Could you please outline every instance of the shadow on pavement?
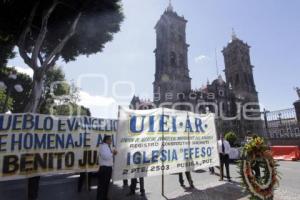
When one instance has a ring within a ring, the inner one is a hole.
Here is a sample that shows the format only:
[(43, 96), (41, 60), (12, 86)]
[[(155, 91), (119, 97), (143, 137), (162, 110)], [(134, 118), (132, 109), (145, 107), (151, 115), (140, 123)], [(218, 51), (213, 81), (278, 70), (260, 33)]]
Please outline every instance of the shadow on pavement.
[[(77, 187), (78, 179), (79, 175), (59, 175), (61, 176), (42, 177), (40, 183), (40, 187), (38, 200), (67, 200), (71, 199), (74, 200), (96, 200), (97, 190), (97, 178), (92, 178), (91, 191), (87, 191), (87, 185), (83, 185), (82, 191), (80, 192), (77, 191)], [(27, 200), (27, 179), (22, 179), (24, 180), (6, 181), (0, 182), (0, 200)], [(129, 191), (129, 187), (122, 188), (117, 185), (111, 184), (109, 195), (111, 200), (118, 199), (136, 199), (147, 200), (147, 197), (143, 197), (139, 196), (139, 192), (134, 196), (126, 197)]]
[[(60, 176), (44, 177), (41, 179), (40, 186), (39, 200), (70, 200), (68, 199), (77, 200), (96, 200), (97, 186), (97, 179), (93, 178), (91, 192), (87, 191), (87, 187), (85, 184), (81, 193), (77, 192), (78, 175), (64, 175)], [(243, 192), (238, 182), (227, 183), (229, 182), (217, 182), (218, 185), (198, 185), (194, 190), (187, 187), (183, 190), (172, 190), (172, 194), (166, 194), (164, 199), (161, 195), (159, 199), (182, 200), (215, 200), (236, 200), (247, 196), (248, 194)], [(27, 184), (26, 180), (14, 181), (0, 182), (0, 200), (26, 200), (27, 192), (26, 188)], [(136, 195), (132, 196), (126, 196), (129, 192), (129, 186), (123, 188), (120, 184), (111, 184), (110, 193), (110, 200), (137, 200), (158, 199), (159, 195), (150, 190), (147, 192), (145, 197), (140, 196), (139, 189), (136, 190)]]
[(167, 198), (165, 199), (172, 200), (222, 200), (235, 200), (243, 198), (249, 195), (245, 191), (244, 193), (242, 188), (240, 187), (238, 183), (234, 182), (232, 183), (224, 183), (224, 184), (213, 187), (206, 188), (205, 190), (201, 190), (196, 188), (194, 189), (187, 190), (188, 194), (184, 194), (184, 195), (173, 198)]
[(120, 200), (124, 200), (122, 199), (129, 200), (148, 200), (147, 195), (147, 191), (145, 196), (140, 196), (139, 190), (138, 186), (136, 189), (136, 193), (135, 195), (127, 196), (127, 195), (130, 191), (129, 186), (124, 187), (120, 187), (117, 185), (112, 185), (111, 190), (112, 192), (113, 190), (113, 195), (111, 192), (111, 200), (115, 200), (113, 199)]

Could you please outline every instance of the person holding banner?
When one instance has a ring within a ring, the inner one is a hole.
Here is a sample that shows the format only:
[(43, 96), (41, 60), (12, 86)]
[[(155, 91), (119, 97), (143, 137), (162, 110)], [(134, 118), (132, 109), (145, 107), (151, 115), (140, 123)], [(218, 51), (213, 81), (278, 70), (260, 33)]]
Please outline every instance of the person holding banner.
[(223, 133), (222, 135), (221, 133), (220, 138), (218, 141), (218, 150), (220, 158), (220, 181), (223, 181), (224, 174), (224, 170), (223, 169), (225, 164), (227, 178), (230, 183), (231, 181), (229, 169), (229, 155), (231, 146), (230, 145), (228, 141), (224, 139)]
[(36, 177), (32, 177), (28, 179), (28, 185), (27, 183), (28, 191), (28, 200), (36, 200), (38, 197), (39, 190), (39, 186), (40, 176), (34, 176)]
[(77, 191), (80, 193), (82, 189), (84, 181), (87, 180), (87, 188), (89, 192), (91, 191), (91, 187), (92, 173), (90, 172), (81, 172), (80, 175), (79, 180), (78, 178)]
[(129, 180), (125, 179), (123, 181), (123, 187), (127, 187), (128, 185), (128, 181)]
[[(193, 179), (192, 181), (191, 173), (188, 171), (186, 171), (185, 174), (190, 186), (190, 188), (193, 188), (191, 189), (195, 188), (193, 184)], [(184, 173), (179, 173), (179, 182), (182, 187), (185, 187), (184, 183), (183, 174)]]
[[(130, 190), (129, 194), (126, 196), (130, 196), (135, 195), (135, 192), (137, 184), (137, 178), (133, 178), (132, 180), (131, 178)], [(139, 178), (140, 188), (140, 192), (141, 194), (139, 195), (144, 196), (145, 196), (144, 180), (144, 179), (142, 176), (141, 178)]]
[(98, 183), (97, 196), (97, 200), (107, 200), (108, 196), (109, 186), (112, 175), (113, 157), (117, 154), (117, 150), (111, 150), (112, 137), (107, 135), (105, 135), (103, 141), (104, 142), (100, 145), (99, 152), (99, 163), (100, 165), (98, 173)]

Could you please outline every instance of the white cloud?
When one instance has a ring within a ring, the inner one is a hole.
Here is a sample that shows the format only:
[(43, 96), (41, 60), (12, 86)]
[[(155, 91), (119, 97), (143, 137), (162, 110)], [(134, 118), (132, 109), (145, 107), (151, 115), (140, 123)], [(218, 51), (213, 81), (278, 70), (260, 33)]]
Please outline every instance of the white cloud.
[(117, 102), (114, 98), (110, 97), (106, 97), (98, 95), (92, 95), (87, 92), (83, 91), (80, 91), (79, 93), (80, 99), (79, 104), (84, 106), (90, 109), (91, 112), (93, 117), (108, 118), (112, 118), (116, 119), (117, 117), (118, 110), (118, 106)]
[(80, 98), (80, 102), (79, 103), (87, 107), (94, 106), (100, 106), (100, 107), (112, 105), (117, 103), (114, 99), (110, 97), (106, 97), (97, 95), (92, 95), (87, 92), (83, 91), (80, 91), (79, 94)]
[(200, 55), (196, 57), (194, 58), (196, 59), (194, 59), (196, 63), (199, 63), (207, 59), (209, 59), (209, 57), (205, 55)]
[(28, 67), (24, 68), (24, 67), (13, 66), (9, 66), (7, 67), (15, 68), (18, 72), (26, 74), (30, 76), (31, 77), (33, 77), (33, 70), (32, 69)]

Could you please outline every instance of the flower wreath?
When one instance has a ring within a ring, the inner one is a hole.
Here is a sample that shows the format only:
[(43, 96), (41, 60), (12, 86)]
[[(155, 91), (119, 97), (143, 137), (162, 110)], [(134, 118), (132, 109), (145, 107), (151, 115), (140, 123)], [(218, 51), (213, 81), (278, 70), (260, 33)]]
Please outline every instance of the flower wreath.
[[(257, 138), (253, 139), (244, 146), (242, 152), (242, 159), (240, 163), (240, 172), (245, 189), (252, 195), (249, 199), (255, 199), (268, 200), (273, 199), (274, 191), (278, 183), (277, 163), (273, 158), (271, 152), (265, 144), (263, 139), (259, 137), (255, 137)], [(256, 169), (263, 169), (262, 176), (258, 176), (255, 172)]]

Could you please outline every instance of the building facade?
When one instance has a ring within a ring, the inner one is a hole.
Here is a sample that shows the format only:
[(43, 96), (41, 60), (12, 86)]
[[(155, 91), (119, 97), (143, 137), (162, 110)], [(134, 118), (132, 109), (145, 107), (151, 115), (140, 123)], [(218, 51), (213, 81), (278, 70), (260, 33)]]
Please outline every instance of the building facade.
[(156, 33), (156, 49), (154, 50), (156, 63), (155, 74), (155, 79), (153, 85), (153, 90), (155, 95), (154, 102), (155, 104), (170, 103), (174, 103), (177, 101), (175, 97), (179, 92), (191, 90), (191, 79), (189, 75), (188, 62), (188, 48), (189, 46), (186, 42), (186, 25), (187, 21), (182, 17), (178, 16), (176, 12), (174, 12), (171, 4), (169, 6), (161, 17), (157, 23), (155, 27)]
[[(214, 112), (217, 117), (216, 121), (218, 132), (235, 131), (242, 139), (247, 131), (259, 134), (262, 126), (261, 120), (248, 120), (247, 117), (255, 117), (259, 118), (260, 114), (253, 115), (254, 109), (259, 110), (258, 101), (258, 94), (256, 90), (253, 73), (253, 67), (250, 60), (250, 46), (238, 38), (233, 31), (231, 40), (223, 50), (225, 66), (225, 80), (220, 75), (210, 83), (208, 81), (206, 86), (196, 89), (191, 89), (191, 78), (189, 74), (188, 61), (188, 49), (189, 45), (186, 42), (186, 29), (187, 21), (183, 16), (179, 16), (174, 10), (171, 3), (160, 18), (155, 27), (156, 32), (155, 67), (155, 75), (153, 85), (153, 101), (144, 101), (134, 95), (130, 105), (135, 109), (149, 109), (155, 107), (165, 107), (183, 110), (187, 110), (199, 113)], [(253, 112), (247, 112), (241, 108), (249, 110)], [(248, 106), (243, 106), (249, 104)]]

